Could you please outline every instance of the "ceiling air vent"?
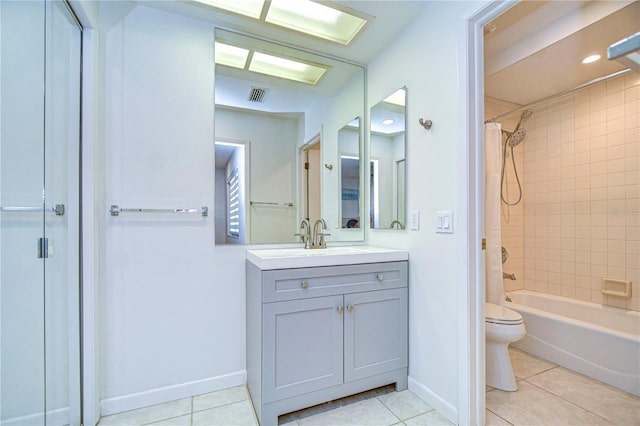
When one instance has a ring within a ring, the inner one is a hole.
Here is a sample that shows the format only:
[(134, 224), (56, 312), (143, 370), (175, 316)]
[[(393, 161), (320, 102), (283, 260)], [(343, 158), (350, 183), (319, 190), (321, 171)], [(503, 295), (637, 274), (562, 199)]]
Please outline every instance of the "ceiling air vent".
[(248, 99), (251, 102), (256, 102), (263, 103), (267, 94), (268, 94), (269, 90), (269, 89), (262, 88), (252, 87)]

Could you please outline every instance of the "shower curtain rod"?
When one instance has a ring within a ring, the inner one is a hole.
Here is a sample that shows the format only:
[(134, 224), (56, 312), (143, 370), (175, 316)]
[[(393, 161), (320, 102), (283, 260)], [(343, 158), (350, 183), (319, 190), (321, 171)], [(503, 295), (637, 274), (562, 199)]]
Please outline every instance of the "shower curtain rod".
[(554, 98), (563, 96), (612, 78), (625, 74), (632, 70), (628, 68), (623, 70), (601, 77), (595, 79), (569, 90), (564, 91), (544, 98), (523, 106), (517, 108), (512, 110), (505, 113), (500, 114), (489, 119), (484, 122), (486, 124), (491, 122), (495, 122), (497, 119), (508, 116), (516, 112), (528, 109), (534, 106), (552, 99)]

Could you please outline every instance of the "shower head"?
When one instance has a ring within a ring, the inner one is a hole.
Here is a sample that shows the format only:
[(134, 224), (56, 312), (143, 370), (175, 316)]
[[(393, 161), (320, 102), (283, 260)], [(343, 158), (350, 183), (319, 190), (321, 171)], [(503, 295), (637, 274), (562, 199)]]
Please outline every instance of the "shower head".
[(506, 142), (511, 148), (515, 147), (521, 143), (524, 139), (526, 135), (526, 129), (522, 128), (517, 130), (510, 134), (509, 134), (508, 138)]
[[(528, 110), (524, 110), (521, 114), (521, 117), (516, 126), (512, 134), (516, 134), (519, 130), (523, 120), (530, 118), (534, 111), (530, 109), (526, 109)], [(524, 135), (522, 135), (522, 140), (524, 137)], [(520, 144), (521, 140), (517, 142)], [(516, 145), (511, 145), (514, 146)]]

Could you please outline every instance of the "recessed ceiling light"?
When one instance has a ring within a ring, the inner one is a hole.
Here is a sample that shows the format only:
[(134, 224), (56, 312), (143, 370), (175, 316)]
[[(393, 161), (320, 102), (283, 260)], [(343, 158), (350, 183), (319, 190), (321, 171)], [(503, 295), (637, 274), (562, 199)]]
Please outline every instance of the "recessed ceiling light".
[(583, 64), (587, 64), (592, 63), (599, 60), (601, 57), (600, 55), (596, 54), (595, 55), (591, 55), (583, 59), (582, 62)]
[(390, 103), (404, 107), (406, 102), (406, 93), (405, 89), (400, 89), (395, 92), (386, 98), (385, 97), (384, 102)]
[(258, 19), (260, 18), (264, 4), (264, 0), (194, 0), (200, 3), (212, 6), (221, 9)]
[[(265, 0), (191, 0), (199, 3), (264, 21), (268, 23), (344, 45), (348, 45), (372, 18), (362, 15), (358, 16), (312, 0), (272, 0), (265, 5)], [(262, 9), (267, 9), (265, 13)]]
[(327, 70), (319, 66), (296, 61), (259, 52), (254, 52), (248, 70), (259, 73), (313, 85), (317, 84)]
[(236, 68), (244, 69), (249, 52), (249, 50), (247, 49), (218, 42), (215, 42), (215, 60), (216, 64), (224, 65)]
[(310, 0), (272, 0), (265, 18), (266, 22), (345, 45), (348, 45), (363, 28), (367, 24), (368, 20)]
[(386, 125), (390, 125), (394, 123), (395, 121), (392, 119), (386, 119), (382, 121), (382, 124)]

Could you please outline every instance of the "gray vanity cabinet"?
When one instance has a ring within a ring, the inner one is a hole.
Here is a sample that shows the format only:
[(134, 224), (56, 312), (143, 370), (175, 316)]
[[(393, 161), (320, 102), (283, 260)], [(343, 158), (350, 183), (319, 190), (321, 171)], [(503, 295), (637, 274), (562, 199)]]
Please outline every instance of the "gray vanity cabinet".
[(397, 389), (407, 389), (407, 335), (407, 261), (263, 271), (247, 261), (247, 373), (248, 385), (260, 425), (276, 425), (278, 416), (310, 406), (395, 382)]

